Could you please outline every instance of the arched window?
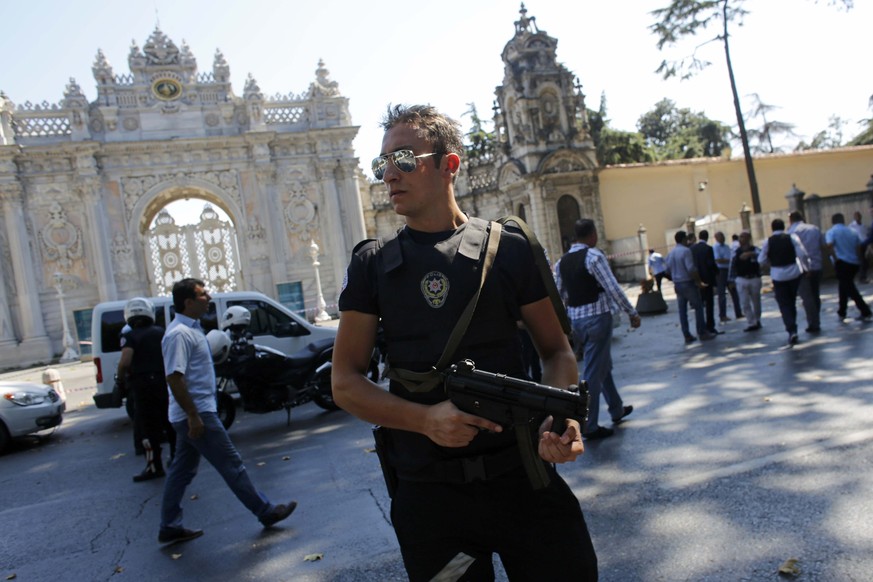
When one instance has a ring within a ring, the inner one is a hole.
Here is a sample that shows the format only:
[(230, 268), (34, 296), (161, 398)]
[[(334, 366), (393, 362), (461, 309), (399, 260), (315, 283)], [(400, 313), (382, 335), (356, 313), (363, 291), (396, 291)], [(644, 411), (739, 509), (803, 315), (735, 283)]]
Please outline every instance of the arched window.
[(574, 224), (581, 217), (578, 202), (571, 195), (563, 195), (557, 202), (556, 208), (558, 216), (563, 252), (567, 252), (572, 244), (575, 240)]

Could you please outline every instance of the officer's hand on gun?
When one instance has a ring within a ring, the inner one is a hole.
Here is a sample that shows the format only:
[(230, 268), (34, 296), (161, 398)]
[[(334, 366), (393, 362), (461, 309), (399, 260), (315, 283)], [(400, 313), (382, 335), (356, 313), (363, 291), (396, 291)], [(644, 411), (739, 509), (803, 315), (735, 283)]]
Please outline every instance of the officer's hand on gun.
[(542, 423), (539, 430), (540, 437), (538, 451), (541, 458), (550, 463), (562, 463), (575, 461), (578, 456), (582, 454), (584, 450), (579, 423), (572, 419), (567, 419), (564, 432), (560, 435), (551, 431), (553, 419), (550, 415)]
[(448, 400), (428, 407), (423, 430), (424, 434), (438, 445), (449, 447), (466, 447), (481, 430), (487, 430), (493, 432), (502, 432), (503, 428), (498, 424), (489, 420), (459, 410), (452, 402)]

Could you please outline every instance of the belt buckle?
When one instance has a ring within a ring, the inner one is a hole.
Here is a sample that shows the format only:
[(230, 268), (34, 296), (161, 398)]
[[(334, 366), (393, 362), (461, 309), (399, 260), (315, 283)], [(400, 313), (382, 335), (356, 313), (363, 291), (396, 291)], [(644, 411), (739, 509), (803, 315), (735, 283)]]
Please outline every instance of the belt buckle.
[(461, 459), (464, 478), (464, 482), (467, 483), (477, 480), (487, 480), (487, 476), (484, 461), (484, 457), (480, 455), (475, 457), (466, 457)]

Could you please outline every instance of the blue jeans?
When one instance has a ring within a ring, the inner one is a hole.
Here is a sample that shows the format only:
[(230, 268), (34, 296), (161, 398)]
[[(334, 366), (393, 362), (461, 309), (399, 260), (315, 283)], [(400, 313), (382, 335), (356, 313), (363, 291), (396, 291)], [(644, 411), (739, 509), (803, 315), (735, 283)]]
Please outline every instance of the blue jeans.
[(687, 312), (689, 302), (695, 310), (696, 324), (696, 328), (698, 335), (706, 334), (706, 328), (701, 297), (697, 285), (692, 281), (682, 282), (674, 282), (674, 288), (677, 299), (680, 323), (683, 334), (686, 338), (691, 336), (689, 325)]
[(231, 441), (216, 413), (201, 412), (200, 416), (204, 424), (204, 433), (198, 439), (191, 439), (188, 434), (188, 420), (173, 423), (177, 438), (175, 456), (167, 474), (163, 495), (161, 521), (161, 528), (182, 527), (183, 512), (180, 504), (186, 489), (197, 473), (201, 456), (205, 458), (219, 473), (233, 492), (250, 511), (259, 518), (271, 511), (274, 507), (261, 492), (257, 490), (249, 477), (241, 457)]
[(610, 350), (613, 331), (613, 318), (611, 312), (588, 317), (573, 319), (572, 324), (574, 338), (583, 354), (583, 379), (588, 383), (589, 397), (589, 411), (587, 424), (583, 429), (584, 433), (592, 432), (598, 428), (600, 397), (602, 393), (612, 418), (620, 418), (623, 413), (623, 402), (611, 378), (612, 363)]

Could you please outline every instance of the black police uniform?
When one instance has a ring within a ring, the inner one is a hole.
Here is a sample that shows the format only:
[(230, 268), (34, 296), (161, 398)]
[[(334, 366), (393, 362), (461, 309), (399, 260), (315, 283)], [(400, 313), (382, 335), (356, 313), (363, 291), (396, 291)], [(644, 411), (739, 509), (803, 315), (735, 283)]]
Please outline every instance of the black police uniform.
[[(142, 480), (150, 472), (163, 475), (161, 441), (169, 443), (171, 459), (175, 450), (175, 432), (168, 418), (169, 395), (164, 370), (161, 343), (164, 333), (164, 327), (153, 325), (137, 326), (122, 335), (121, 348), (133, 348), (133, 357), (127, 372), (127, 384), (135, 403), (134, 422), (138, 427), (143, 439), (150, 444), (146, 447), (147, 469), (134, 480)], [(148, 456), (150, 447), (152, 456)]]
[[(549, 464), (550, 486), (534, 492), (523, 467), (513, 430), (498, 433), (480, 432), (467, 447), (441, 447), (420, 433), (392, 430), (387, 458), (400, 479), (392, 501), (391, 515), (410, 580), (429, 580), (452, 564), (466, 572), (462, 580), (493, 580), (492, 553), (498, 553), (511, 580), (597, 580), (596, 557), (577, 498)], [(405, 228), (386, 242), (367, 240), (355, 247), (339, 302), (340, 311), (351, 310), (380, 316), (391, 366), (416, 371), (428, 371), (438, 360), (457, 321), (479, 286), (481, 249), (486, 244), (488, 223), (472, 218), (456, 230), (429, 234)], [(516, 322), (521, 319), (520, 307), (548, 296), (527, 241), (514, 227), (504, 227), (495, 261), (484, 286), (473, 318), (452, 360), (471, 359), (479, 369), (525, 378)], [(411, 392), (392, 379), (389, 389), (394, 394), (417, 403), (434, 404), (447, 398), (440, 387), (428, 392)], [(467, 480), (463, 464), (481, 455), (486, 479)]]

